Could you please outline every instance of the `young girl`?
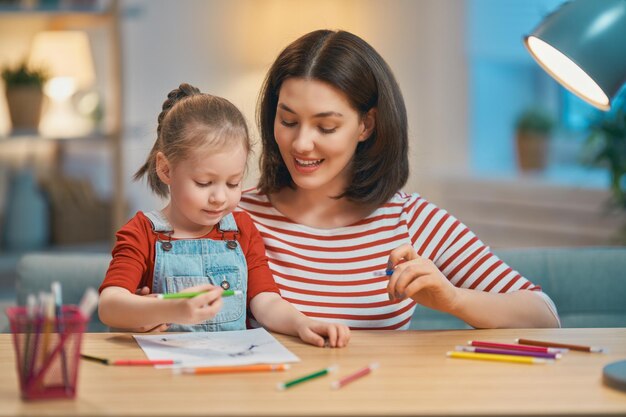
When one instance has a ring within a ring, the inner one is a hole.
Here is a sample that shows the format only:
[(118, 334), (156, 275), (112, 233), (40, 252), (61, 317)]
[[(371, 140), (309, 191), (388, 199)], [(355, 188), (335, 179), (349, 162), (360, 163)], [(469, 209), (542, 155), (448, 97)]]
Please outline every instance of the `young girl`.
[[(161, 211), (139, 212), (118, 232), (112, 260), (101, 288), (99, 314), (102, 322), (112, 327), (138, 330), (205, 331), (237, 330), (246, 329), (246, 306), (260, 324), (273, 331), (299, 336), (303, 341), (323, 347), (325, 337), (331, 347), (344, 347), (349, 339), (349, 329), (344, 325), (315, 321), (305, 316), (281, 298), (271, 275), (260, 236), (246, 213), (231, 213), (241, 198), (241, 186), (250, 145), (246, 123), (238, 109), (225, 99), (200, 93), (198, 89), (183, 83), (179, 88), (170, 92), (158, 118), (157, 139), (145, 163), (135, 175), (135, 180), (147, 176), (148, 184), (157, 195), (169, 198), (169, 203)], [(192, 298), (166, 299), (136, 295), (134, 290), (147, 286), (155, 294), (195, 291), (203, 293)], [(242, 294), (222, 298), (222, 292), (227, 289), (236, 290)]]
[(407, 118), (403, 98), (393, 75), (383, 58), (364, 40), (348, 32), (321, 30), (304, 35), (285, 48), (270, 69), (261, 92), (258, 117), (263, 146), (259, 188), (244, 194), (239, 207), (251, 215), (265, 242), (271, 268), (283, 297), (308, 316), (348, 324), (351, 328), (408, 329), (416, 303), (455, 315), (475, 328), (559, 326), (555, 306), (546, 294), (500, 260), (463, 224), (419, 195), (401, 192), (409, 172)]

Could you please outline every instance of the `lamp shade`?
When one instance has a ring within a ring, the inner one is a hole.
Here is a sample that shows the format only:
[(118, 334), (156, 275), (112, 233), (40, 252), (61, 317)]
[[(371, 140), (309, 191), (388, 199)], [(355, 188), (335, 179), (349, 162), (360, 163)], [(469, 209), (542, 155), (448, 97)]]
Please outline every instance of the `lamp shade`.
[(609, 110), (613, 99), (626, 80), (626, 0), (578, 0), (565, 3), (546, 17), (532, 33), (524, 38), (524, 43), (531, 54), (541, 67), (566, 88), (590, 104), (602, 110)]
[(29, 61), (30, 66), (47, 68), (52, 78), (61, 77), (72, 79), (77, 88), (85, 88), (91, 86), (95, 79), (94, 66), (87, 34), (81, 31), (45, 31), (37, 33), (33, 41)]

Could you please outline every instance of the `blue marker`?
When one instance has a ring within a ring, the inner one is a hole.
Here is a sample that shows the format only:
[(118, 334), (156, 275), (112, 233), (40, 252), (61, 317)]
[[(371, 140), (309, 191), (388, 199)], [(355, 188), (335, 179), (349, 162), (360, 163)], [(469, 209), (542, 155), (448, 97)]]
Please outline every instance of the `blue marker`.
[(393, 274), (394, 270), (392, 269), (387, 269), (384, 271), (376, 271), (373, 273), (375, 277), (376, 276), (390, 276)]

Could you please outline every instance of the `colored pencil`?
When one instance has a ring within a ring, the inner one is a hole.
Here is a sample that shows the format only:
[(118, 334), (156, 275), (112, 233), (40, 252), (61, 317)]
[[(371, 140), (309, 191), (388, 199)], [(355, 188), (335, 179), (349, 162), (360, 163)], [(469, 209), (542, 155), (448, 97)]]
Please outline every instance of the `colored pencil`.
[(174, 365), (180, 362), (168, 359), (160, 360), (131, 359), (113, 360), (106, 359), (80, 353), (80, 357), (86, 360), (94, 361), (105, 365), (122, 366), (143, 366), (166, 365)]
[[(207, 292), (181, 292), (179, 293), (174, 293), (158, 294), (156, 298), (165, 299), (173, 299), (188, 298), (192, 298)], [(226, 297), (230, 296), (241, 295), (244, 293), (239, 290), (224, 290), (221, 297)]]
[(345, 377), (335, 381), (331, 382), (331, 388), (338, 389), (348, 384), (369, 374), (380, 366), (378, 363), (371, 363), (371, 364)]
[(554, 342), (542, 341), (527, 339), (520, 339), (522, 338), (516, 340), (516, 342), (523, 345), (527, 345), (543, 347), (552, 348), (564, 348), (577, 351), (581, 351), (593, 353), (602, 353), (606, 351), (604, 348), (600, 347), (587, 346), (581, 345), (562, 343)]
[(478, 347), (468, 346), (457, 346), (455, 350), (459, 351), (494, 354), (502, 354), (518, 356), (525, 356), (542, 358), (549, 359), (560, 359), (563, 355), (559, 353), (553, 353), (533, 352), (516, 350), (508, 349), (499, 349)]
[(99, 297), (98, 292), (94, 288), (90, 287), (85, 290), (83, 295), (79, 304), (79, 309), (84, 319), (88, 321), (93, 312), (97, 306)]
[(81, 352), (80, 357), (83, 359), (96, 362), (101, 363), (105, 365), (109, 365), (109, 360), (107, 359), (97, 357), (89, 355), (83, 354)]
[(269, 371), (269, 372), (289, 370), (290, 365), (286, 364), (257, 364), (255, 365), (227, 366), (207, 367), (183, 368), (182, 373), (199, 375), (202, 374), (213, 374), (236, 373), (259, 372)]
[[(59, 334), (62, 334), (64, 332), (64, 328), (62, 318), (62, 291), (60, 282), (54, 281), (51, 285), (51, 292), (54, 299), (54, 307), (56, 323), (56, 329)], [(61, 363), (63, 382), (66, 391), (70, 391), (69, 383), (69, 379), (67, 367), (67, 357), (64, 345), (61, 348)]]
[(120, 366), (144, 366), (165, 365), (173, 365), (181, 362), (169, 359), (155, 360), (142, 360), (126, 359), (124, 360), (117, 360), (109, 361), (109, 365)]
[(339, 367), (336, 365), (334, 365), (323, 369), (303, 376), (286, 382), (279, 382), (277, 385), (277, 389), (281, 391), (294, 386), (313, 379), (326, 375), (331, 372), (337, 369)]
[(43, 293), (43, 335), (41, 351), (40, 358), (40, 363), (43, 365), (48, 357), (49, 346), (50, 338), (50, 334), (52, 333), (54, 325), (54, 302), (53, 295), (48, 293)]
[(548, 359), (520, 356), (496, 354), (478, 353), (470, 352), (448, 351), (447, 356), (452, 358), (467, 359), (480, 360), (504, 362), (509, 362), (527, 364), (544, 364), (554, 362)]
[(34, 294), (27, 294), (26, 311), (26, 319), (27, 321), (26, 334), (22, 372), (24, 377), (24, 380), (28, 380), (30, 372), (31, 362), (31, 358), (35, 353), (35, 347), (31, 345), (31, 339), (34, 326), (36, 307), (36, 300)]
[(533, 352), (552, 353), (563, 353), (567, 351), (567, 349), (555, 348), (551, 348), (530, 346), (518, 344), (509, 344), (492, 342), (478, 341), (469, 341), (467, 345), (478, 347), (485, 347), (490, 348), (505, 349), (525, 351)]

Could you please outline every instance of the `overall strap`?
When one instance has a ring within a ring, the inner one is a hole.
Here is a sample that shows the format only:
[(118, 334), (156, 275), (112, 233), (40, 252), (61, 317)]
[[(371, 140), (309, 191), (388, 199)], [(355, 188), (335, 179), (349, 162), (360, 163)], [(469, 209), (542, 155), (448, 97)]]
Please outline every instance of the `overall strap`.
[(223, 217), (220, 221), (218, 225), (218, 230), (222, 235), (222, 240), (236, 241), (239, 231), (233, 215), (234, 214), (230, 213)]
[(238, 232), (238, 228), (233, 215), (234, 214), (230, 213), (229, 214), (223, 217), (220, 221), (218, 227), (219, 230), (225, 232), (229, 231)]
[(159, 210), (154, 210), (143, 214), (151, 221), (152, 225), (153, 231), (160, 233), (169, 233), (173, 232), (173, 229), (163, 214)]

